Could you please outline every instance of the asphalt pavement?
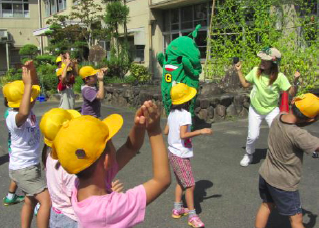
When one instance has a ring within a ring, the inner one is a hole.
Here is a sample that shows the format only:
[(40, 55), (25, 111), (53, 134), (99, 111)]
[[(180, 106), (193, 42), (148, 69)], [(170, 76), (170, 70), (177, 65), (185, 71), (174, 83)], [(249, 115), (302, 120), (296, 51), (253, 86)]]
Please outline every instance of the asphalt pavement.
[[(261, 203), (258, 191), (258, 170), (265, 157), (267, 150), (267, 139), (268, 129), (266, 125), (262, 126), (260, 137), (257, 143), (254, 163), (244, 168), (238, 165), (244, 153), (244, 149), (247, 133), (247, 119), (237, 120), (212, 124), (213, 136), (201, 136), (194, 138), (193, 143), (195, 157), (191, 160), (196, 182), (195, 199), (196, 209), (207, 228), (253, 228), (256, 213)], [(303, 176), (300, 186), (300, 191), (304, 215), (304, 223), (306, 228), (319, 228), (317, 220), (319, 209), (318, 197), (319, 193), (319, 184), (318, 171), (319, 159), (314, 159), (306, 155), (304, 159)], [(143, 228), (180, 228), (187, 227), (187, 216), (177, 220), (170, 217), (174, 199), (174, 190), (176, 182), (172, 174), (172, 185), (154, 202), (148, 206), (144, 223), (136, 227)], [(127, 189), (143, 183), (152, 177), (152, 168), (150, 144), (146, 136), (145, 141), (140, 153), (115, 177), (122, 181)], [(8, 172), (7, 131), (3, 115), (5, 107), (1, 105), (0, 110), (0, 187), (1, 197), (4, 197), (8, 190), (9, 181)], [(114, 113), (120, 113), (124, 119), (124, 126), (113, 140), (117, 148), (123, 144), (133, 124), (134, 110), (130, 108), (118, 108), (102, 105), (102, 117)], [(22, 203), (11, 206), (0, 206), (0, 228), (15, 228), (20, 227), (20, 212)], [(290, 228), (289, 219), (280, 215), (274, 210), (269, 220), (268, 228)], [(57, 102), (36, 103), (34, 110), (39, 120), (45, 111), (58, 106)], [(310, 132), (319, 137), (319, 122), (307, 128)], [(32, 227), (36, 227), (35, 218), (32, 223)], [(163, 128), (166, 120), (162, 119)]]

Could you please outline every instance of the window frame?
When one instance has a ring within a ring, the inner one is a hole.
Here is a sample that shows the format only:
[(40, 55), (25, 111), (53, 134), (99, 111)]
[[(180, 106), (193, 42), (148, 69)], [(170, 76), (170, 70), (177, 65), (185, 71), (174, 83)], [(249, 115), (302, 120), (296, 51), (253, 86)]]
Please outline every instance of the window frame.
[[(20, 18), (18, 19), (30, 18), (30, 5), (29, 0), (0, 0), (0, 18)], [(3, 4), (10, 4), (11, 6), (11, 12), (10, 16), (3, 16)], [(15, 16), (14, 9), (14, 5), (20, 5), (21, 7), (21, 13), (16, 15), (21, 15), (19, 16)], [(25, 5), (28, 5), (28, 10), (25, 10)]]

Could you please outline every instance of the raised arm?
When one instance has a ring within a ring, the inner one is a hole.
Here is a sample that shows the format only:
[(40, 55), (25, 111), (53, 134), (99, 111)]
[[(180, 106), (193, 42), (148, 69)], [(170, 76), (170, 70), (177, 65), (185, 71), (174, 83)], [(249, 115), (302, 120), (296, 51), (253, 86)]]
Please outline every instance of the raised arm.
[(156, 105), (151, 102), (149, 102), (147, 106), (143, 108), (143, 112), (146, 119), (146, 126), (151, 146), (152, 151), (153, 171), (153, 178), (145, 183), (143, 185), (145, 189), (146, 193), (146, 199), (147, 205), (151, 203), (154, 200), (166, 190), (170, 184), (171, 180), (170, 171), (168, 161), (168, 156), (167, 152), (163, 138), (161, 129), (160, 124), (160, 113)]
[(103, 82), (104, 76), (104, 70), (102, 69), (97, 73), (97, 77), (99, 85), (99, 90), (98, 90), (96, 98), (100, 100), (103, 100), (105, 96), (104, 87), (104, 80)]
[(245, 78), (241, 70), (242, 66), (242, 64), (243, 63), (239, 62), (235, 65), (235, 68), (237, 71), (239, 78), (240, 81), (243, 87), (246, 88), (250, 86), (251, 84), (245, 80)]
[[(135, 115), (134, 122), (134, 126), (133, 126), (125, 143), (118, 150), (116, 155), (116, 159), (120, 170), (133, 158), (143, 145), (145, 136), (145, 118), (143, 115), (142, 108), (139, 108), (136, 113)], [(144, 106), (147, 102), (144, 102)]]
[[(31, 104), (30, 99), (31, 101), (32, 82), (32, 71), (35, 72), (35, 69), (32, 69), (33, 65), (32, 61), (27, 61), (23, 67), (22, 68), (22, 78), (24, 85), (24, 92), (20, 105), (18, 114), (16, 115), (15, 120), (17, 127), (19, 127), (24, 124), (28, 117), (31, 109)], [(35, 82), (37, 82), (36, 75), (33, 75), (35, 78), (34, 77)]]
[(296, 71), (294, 75), (294, 80), (293, 84), (289, 89), (288, 91), (291, 96), (294, 97), (296, 94), (298, 90), (298, 83), (300, 82), (298, 82), (300, 75), (301, 75), (299, 71)]
[(66, 58), (65, 63), (65, 68), (64, 66), (63, 71), (61, 77), (61, 81), (62, 83), (66, 83), (67, 79), (67, 71), (69, 67), (70, 67), (72, 63), (70, 59), (71, 58)]

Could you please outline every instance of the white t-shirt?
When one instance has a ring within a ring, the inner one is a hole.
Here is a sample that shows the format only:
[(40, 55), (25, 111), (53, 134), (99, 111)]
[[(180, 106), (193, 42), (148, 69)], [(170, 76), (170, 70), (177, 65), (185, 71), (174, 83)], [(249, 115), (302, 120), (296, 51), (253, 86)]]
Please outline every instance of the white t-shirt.
[(15, 119), (18, 112), (13, 110), (10, 110), (6, 120), (7, 127), (11, 134), (11, 151), (9, 165), (9, 169), (16, 170), (26, 168), (35, 165), (39, 164), (40, 152), (39, 150), (40, 134), (39, 126), (34, 113), (31, 112), (25, 123), (21, 126), (17, 127)]
[(181, 139), (180, 136), (180, 127), (183, 126), (188, 125), (188, 127), (187, 131), (190, 132), (191, 127), (192, 123), (191, 113), (183, 109), (181, 111), (179, 110), (175, 110), (171, 111), (168, 117), (168, 124), (169, 128), (168, 141), (169, 146), (168, 147), (169, 151), (179, 157), (184, 158), (188, 158), (193, 157), (193, 150), (192, 143), (190, 138), (185, 140)]

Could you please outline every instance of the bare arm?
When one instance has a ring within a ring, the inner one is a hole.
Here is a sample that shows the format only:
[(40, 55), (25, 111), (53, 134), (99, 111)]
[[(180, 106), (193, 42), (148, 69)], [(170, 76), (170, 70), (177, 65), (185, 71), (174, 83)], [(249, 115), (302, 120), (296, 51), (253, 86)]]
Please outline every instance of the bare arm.
[(294, 75), (294, 79), (293, 86), (291, 86), (288, 90), (289, 94), (293, 97), (295, 96), (298, 90), (298, 81), (300, 76), (300, 72), (296, 71)]
[(133, 158), (143, 145), (145, 136), (145, 119), (143, 115), (142, 117), (142, 109), (140, 108), (136, 113), (134, 121), (134, 125), (130, 132), (128, 137), (127, 140), (123, 146), (119, 148), (116, 155), (116, 159), (119, 166), (119, 170), (120, 170)]
[(28, 67), (30, 61), (28, 61), (22, 68), (22, 77), (24, 85), (24, 93), (20, 104), (19, 111), (16, 116), (15, 119), (15, 120), (17, 127), (19, 127), (23, 125), (27, 119), (29, 115), (31, 108), (31, 104), (30, 99), (31, 101), (32, 82), (31, 71)]
[(100, 100), (103, 100), (105, 96), (104, 89), (104, 82), (103, 80), (104, 76), (104, 72), (105, 71), (101, 70), (98, 72), (97, 79), (98, 77), (99, 86), (99, 90), (98, 90), (96, 98)]
[(166, 190), (170, 184), (171, 180), (170, 171), (168, 161), (168, 157), (160, 126), (160, 113), (155, 104), (151, 103), (150, 102), (150, 106), (143, 110), (146, 120), (146, 125), (152, 151), (153, 171), (153, 178), (145, 183), (143, 185), (145, 189), (146, 193), (146, 201), (147, 205), (151, 203), (154, 200)]
[(242, 66), (241, 62), (238, 62), (235, 66), (236, 69), (239, 77), (239, 79), (243, 87), (246, 88), (250, 86), (251, 84), (245, 80), (245, 78), (241, 70)]
[(198, 130), (192, 132), (188, 132), (188, 125), (185, 125), (180, 127), (180, 138), (183, 139), (191, 138), (199, 135), (206, 134), (212, 134), (212, 130), (208, 128), (206, 128)]
[(165, 127), (164, 132), (163, 130), (163, 134), (168, 135), (169, 132), (169, 128), (168, 123)]
[(67, 69), (70, 67), (71, 63), (70, 59), (67, 59), (65, 60), (66, 64), (63, 70), (61, 77), (61, 81), (62, 83), (66, 83), (67, 81)]

